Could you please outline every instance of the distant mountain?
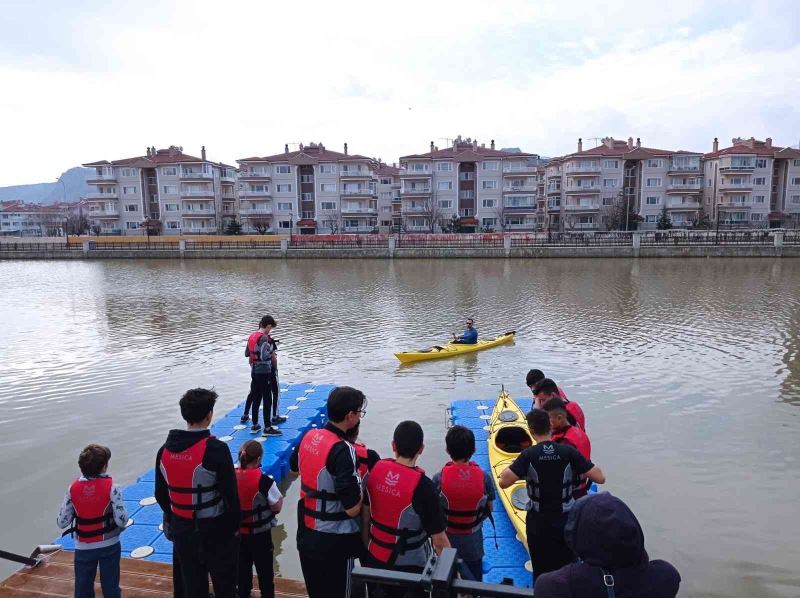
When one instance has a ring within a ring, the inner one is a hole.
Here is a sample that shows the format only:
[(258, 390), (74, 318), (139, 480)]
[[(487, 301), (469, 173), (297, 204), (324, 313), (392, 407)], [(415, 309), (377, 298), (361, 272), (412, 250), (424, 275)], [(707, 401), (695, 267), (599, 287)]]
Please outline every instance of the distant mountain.
[[(64, 189), (59, 181), (54, 182), (0, 187), (0, 200), (20, 200), (32, 203), (51, 204), (64, 200)], [(77, 201), (91, 190), (86, 181), (92, 169), (76, 167), (70, 169), (60, 176), (66, 188), (66, 201)]]

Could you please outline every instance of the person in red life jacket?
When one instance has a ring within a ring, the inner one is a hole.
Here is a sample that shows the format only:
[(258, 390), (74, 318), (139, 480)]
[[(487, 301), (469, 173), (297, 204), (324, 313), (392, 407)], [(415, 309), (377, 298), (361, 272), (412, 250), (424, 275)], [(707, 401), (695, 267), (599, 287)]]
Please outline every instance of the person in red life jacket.
[(528, 498), (526, 506), (527, 511), (526, 520), (527, 542), (533, 570), (534, 580), (542, 573), (556, 570), (574, 561), (574, 555), (565, 542), (564, 531), (568, 515), (576, 502), (572, 495), (573, 490), (580, 484), (579, 476), (584, 475), (598, 484), (606, 482), (603, 472), (573, 447), (567, 444), (559, 444), (553, 441), (550, 434), (550, 418), (543, 409), (533, 409), (526, 416), (529, 429), (536, 444), (523, 450), (509, 467), (501, 471), (497, 485), (502, 489), (508, 488), (519, 480), (525, 480)]
[(482, 581), (483, 537), (482, 522), (491, 512), (496, 495), (492, 479), (480, 466), (470, 460), (475, 452), (475, 437), (471, 429), (457, 425), (449, 429), (445, 438), (447, 452), (451, 459), (439, 473), (435, 474), (432, 480), (440, 498), (447, 524), (446, 532), (451, 546), (457, 549), (459, 558), (463, 559), (474, 581)]
[(74, 570), (75, 584), (74, 594), (76, 598), (91, 598), (95, 596), (94, 585), (96, 574), (99, 567), (101, 587), (105, 598), (118, 598), (120, 594), (120, 560), (121, 552), (119, 536), (127, 523), (128, 517), (120, 490), (106, 473), (112, 452), (105, 446), (90, 444), (80, 452), (78, 463), (82, 475), (72, 483), (66, 493), (56, 522), (61, 529), (69, 528), (65, 534), (72, 533), (75, 540)]
[[(446, 523), (434, 484), (416, 464), (424, 449), (424, 439), (422, 427), (416, 421), (403, 421), (395, 428), (392, 445), (395, 457), (379, 461), (368, 474), (365, 483), (365, 502), (362, 514), (364, 537), (368, 553), (365, 560), (368, 567), (389, 569), (417, 573), (421, 572), (431, 554), (431, 540), (437, 554), (451, 545), (445, 532)], [(384, 586), (376, 586), (375, 591), (390, 596), (403, 596), (406, 590)]]
[(360, 422), (356, 426), (350, 429), (346, 434), (346, 438), (355, 449), (357, 464), (357, 470), (359, 475), (363, 480), (368, 473), (380, 459), (379, 454), (375, 451), (366, 447), (366, 445), (358, 441), (360, 426)]
[[(543, 409), (549, 416), (551, 424), (551, 435), (554, 442), (568, 444), (576, 448), (587, 460), (591, 460), (591, 444), (588, 436), (579, 426), (570, 424), (568, 417), (567, 405), (560, 399), (551, 399), (545, 404)], [(584, 484), (575, 489), (573, 495), (576, 499), (586, 495), (591, 485), (591, 481), (586, 480)]]
[(263, 403), (264, 417), (264, 425), (263, 436), (274, 436), (282, 434), (272, 424), (272, 400), (274, 371), (277, 365), (277, 355), (274, 350), (275, 345), (270, 336), (270, 331), (277, 326), (273, 317), (265, 314), (260, 321), (260, 327), (248, 337), (245, 353), (251, 367), (251, 383), (243, 414), (241, 418), (242, 423), (247, 422), (252, 408), (252, 423), (251, 432), (255, 434), (262, 430), (259, 424), (259, 410)]
[(361, 391), (350, 387), (342, 386), (332, 390), (327, 401), (328, 422), (322, 428), (309, 430), (300, 441), (298, 449), (290, 459), (290, 469), (299, 472), (301, 484), (298, 511), (297, 547), (302, 571), (309, 598), (330, 597), (346, 597), (354, 558), (358, 557), (362, 549), (358, 518), (362, 505), (361, 479), (358, 474), (355, 449), (347, 440), (347, 432), (355, 427), (366, 413), (366, 398)]
[(197, 388), (186, 392), (180, 400), (181, 415), (187, 423), (187, 430), (171, 429), (164, 445), (158, 450), (156, 462), (155, 497), (164, 514), (165, 528), (169, 529), (173, 542), (173, 561), (179, 568), (183, 596), (190, 598), (207, 595), (208, 579), (210, 574), (216, 598), (231, 598), (235, 596), (237, 563), (239, 546), (240, 504), (232, 458), (227, 445), (211, 435), (208, 429), (212, 419), (217, 393), (212, 390)]
[(248, 440), (241, 447), (238, 454), (239, 466), (236, 470), (237, 483), (242, 515), (240, 530), (241, 539), (238, 566), (238, 598), (249, 598), (251, 594), (253, 569), (254, 564), (258, 578), (261, 597), (274, 597), (273, 546), (271, 528), (276, 525), (275, 516), (281, 511), (283, 496), (272, 478), (261, 471), (261, 461), (263, 454), (263, 446), (255, 440)]
[[(566, 406), (569, 421), (571, 425), (576, 425), (585, 431), (586, 427), (585, 416), (582, 409), (576, 402), (567, 400), (565, 393), (554, 381), (548, 378), (542, 378), (535, 383), (531, 388), (534, 396), (534, 407), (541, 408), (552, 399), (561, 399)], [(533, 373), (539, 370), (532, 370)]]

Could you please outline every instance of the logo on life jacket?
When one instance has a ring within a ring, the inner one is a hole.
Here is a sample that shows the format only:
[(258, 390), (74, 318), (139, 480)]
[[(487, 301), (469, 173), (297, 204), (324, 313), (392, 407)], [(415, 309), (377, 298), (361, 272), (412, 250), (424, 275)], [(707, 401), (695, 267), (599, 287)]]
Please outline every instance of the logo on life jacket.
[(550, 444), (544, 444), (543, 446), (543, 450), (544, 454), (549, 455), (550, 455), (554, 454), (555, 450), (555, 449), (554, 445)]
[(384, 480), (385, 484), (391, 486), (395, 486), (399, 481), (400, 477), (399, 473), (393, 474), (390, 470), (386, 476)]
[(459, 477), (462, 481), (467, 481), (471, 479), (471, 474), (469, 470), (467, 469), (462, 469), (458, 471)]

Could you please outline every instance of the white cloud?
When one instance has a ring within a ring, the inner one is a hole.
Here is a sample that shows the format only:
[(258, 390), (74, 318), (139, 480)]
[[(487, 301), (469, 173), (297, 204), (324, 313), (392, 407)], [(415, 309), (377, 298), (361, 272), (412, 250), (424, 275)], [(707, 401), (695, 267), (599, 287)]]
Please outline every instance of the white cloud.
[(57, 26), (45, 21), (49, 37), (32, 50), (20, 36), (3, 36), (4, 29), (28, 20), (47, 19), (45, 8), (19, 4), (0, 24), (0, 88), (0, 114), (1, 185), (48, 180), (79, 162), (141, 154), (146, 146), (179, 144), (193, 154), (205, 143), (212, 158), (229, 162), (248, 155), (281, 152), (284, 142), (321, 141), (337, 149), (347, 140), (350, 150), (391, 160), (460, 134), (553, 156), (574, 150), (576, 137), (639, 136), (646, 146), (707, 150), (714, 135), (725, 141), (734, 135), (774, 136), (776, 143), (795, 143), (800, 132), (800, 117), (793, 95), (800, 86), (800, 48), (793, 5), (780, 2), (756, 10), (743, 3), (721, 12), (717, 3), (672, 2), (667, 9), (641, 3), (562, 3), (408, 2), (400, 4), (306, 2), (299, 4), (240, 1), (226, 4), (181, 0), (172, 3), (84, 4)]

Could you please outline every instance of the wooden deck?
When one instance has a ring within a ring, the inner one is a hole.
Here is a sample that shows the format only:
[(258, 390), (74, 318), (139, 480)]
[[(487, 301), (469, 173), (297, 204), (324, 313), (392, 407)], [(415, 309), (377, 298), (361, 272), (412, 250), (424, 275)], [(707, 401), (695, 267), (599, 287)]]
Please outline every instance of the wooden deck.
[[(73, 563), (73, 552), (59, 551), (50, 555), (46, 561), (35, 568), (23, 568), (0, 583), (0, 596), (15, 598), (20, 597), (49, 596), (72, 597), (74, 592)], [(123, 557), (121, 561), (121, 594), (127, 598), (172, 598), (172, 567), (168, 564), (143, 561)], [(302, 582), (275, 577), (275, 597), (295, 598), (306, 597), (307, 593)], [(98, 576), (96, 586), (96, 596), (102, 596)], [(254, 578), (254, 589), (259, 586)]]

